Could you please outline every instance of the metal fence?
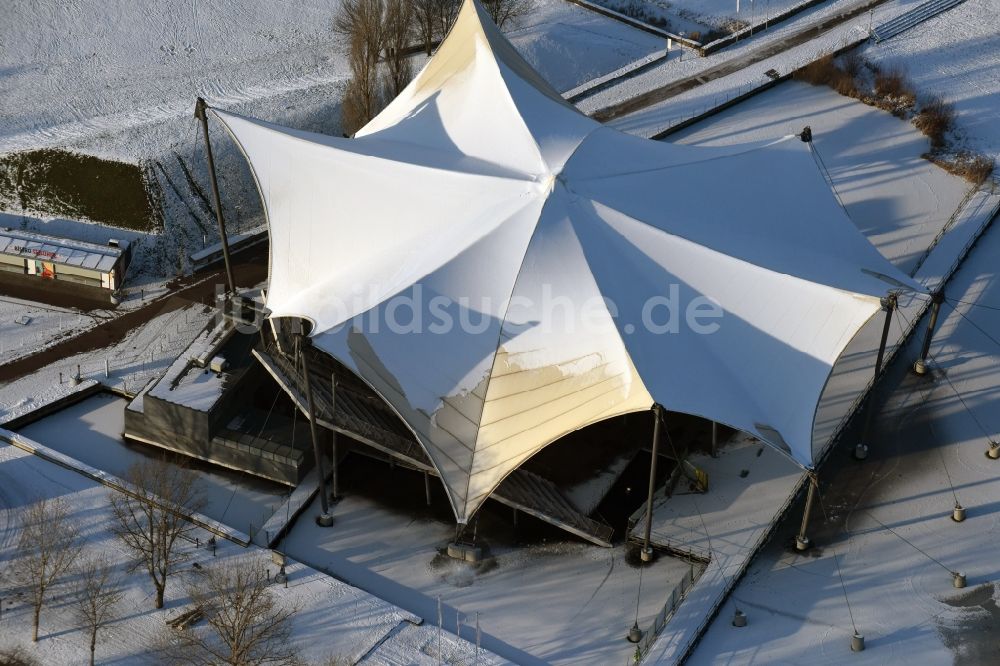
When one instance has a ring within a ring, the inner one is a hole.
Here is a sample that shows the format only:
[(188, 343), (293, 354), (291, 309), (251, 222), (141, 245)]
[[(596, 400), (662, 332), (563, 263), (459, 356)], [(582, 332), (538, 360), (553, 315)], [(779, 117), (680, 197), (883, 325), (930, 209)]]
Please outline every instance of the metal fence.
[(701, 572), (696, 575), (695, 564), (691, 563), (681, 579), (674, 587), (669, 597), (644, 633), (642, 638), (637, 645), (637, 651), (634, 659), (636, 663), (646, 656), (671, 617), (694, 584)]

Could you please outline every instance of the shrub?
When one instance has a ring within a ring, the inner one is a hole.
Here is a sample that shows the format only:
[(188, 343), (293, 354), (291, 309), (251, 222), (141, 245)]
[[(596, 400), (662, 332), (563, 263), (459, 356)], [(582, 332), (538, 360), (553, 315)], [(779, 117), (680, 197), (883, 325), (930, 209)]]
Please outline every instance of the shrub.
[(855, 52), (853, 51), (842, 58), (842, 68), (845, 73), (853, 79), (859, 75), (864, 64), (863, 59)]
[(903, 72), (898, 68), (892, 68), (887, 70), (881, 70), (876, 73), (874, 79), (874, 89), (877, 96), (883, 98), (911, 99), (915, 96)]
[(827, 55), (805, 66), (794, 75), (796, 79), (802, 80), (814, 85), (827, 85), (843, 95), (853, 97), (860, 97), (854, 76), (839, 67), (832, 55)]
[(981, 184), (993, 173), (995, 166), (994, 160), (984, 155), (976, 155), (966, 162), (964, 167), (958, 174), (977, 185)]
[(827, 85), (831, 82), (834, 71), (840, 71), (833, 59), (832, 55), (827, 55), (807, 65), (796, 72), (795, 77), (797, 79), (802, 80), (814, 85)]
[(845, 71), (839, 69), (833, 74), (833, 79), (830, 84), (832, 88), (842, 95), (855, 98), (861, 97), (857, 86), (855, 76)]
[(914, 125), (929, 138), (933, 150), (939, 150), (945, 146), (948, 132), (953, 128), (955, 115), (953, 107), (936, 97), (932, 97), (923, 104), (918, 114), (913, 121)]
[(922, 156), (952, 174), (963, 178), (972, 184), (977, 186), (983, 183), (993, 172), (995, 165), (993, 159), (983, 155), (978, 155), (965, 150), (953, 155), (944, 155), (940, 153), (928, 153)]

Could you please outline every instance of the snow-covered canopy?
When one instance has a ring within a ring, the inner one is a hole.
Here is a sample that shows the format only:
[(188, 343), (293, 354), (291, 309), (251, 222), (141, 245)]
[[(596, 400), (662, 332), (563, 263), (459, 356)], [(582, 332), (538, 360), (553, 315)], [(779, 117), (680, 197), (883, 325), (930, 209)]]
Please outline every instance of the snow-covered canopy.
[[(225, 112), (216, 112), (245, 152), (264, 200), (271, 242), (267, 305), (273, 316), (310, 319), (314, 343), (363, 377), (411, 428), (441, 474), (458, 521), (466, 522), (504, 477), (543, 447), (572, 431), (607, 417), (649, 409), (654, 402), (748, 431), (811, 467), (813, 413), (835, 360), (897, 282), (919, 288), (884, 259), (847, 218), (810, 154), (811, 145), (791, 136), (763, 145), (719, 149), (676, 146), (632, 137), (602, 126), (570, 106), (518, 55), (474, 0), (466, 1), (450, 34), (415, 80), (352, 140), (292, 130)], [(685, 313), (707, 311), (720, 306), (722, 318), (686, 320)]]

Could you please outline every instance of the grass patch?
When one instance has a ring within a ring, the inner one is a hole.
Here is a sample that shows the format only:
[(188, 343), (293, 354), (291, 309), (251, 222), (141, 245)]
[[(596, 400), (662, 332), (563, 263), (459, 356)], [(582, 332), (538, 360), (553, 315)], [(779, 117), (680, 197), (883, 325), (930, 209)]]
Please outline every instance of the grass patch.
[(151, 232), (160, 225), (159, 214), (150, 199), (143, 172), (139, 166), (56, 149), (41, 149), (0, 155), (0, 207), (74, 219), (81, 219), (122, 228)]

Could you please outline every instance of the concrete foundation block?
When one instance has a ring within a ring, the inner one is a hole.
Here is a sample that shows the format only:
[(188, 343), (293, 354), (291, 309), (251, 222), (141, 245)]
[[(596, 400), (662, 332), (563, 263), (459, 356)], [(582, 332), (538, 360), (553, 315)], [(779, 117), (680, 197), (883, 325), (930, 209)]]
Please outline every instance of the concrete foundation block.
[(448, 544), (447, 549), (448, 556), (454, 559), (466, 561), (472, 563), (477, 563), (481, 561), (483, 556), (482, 548), (471, 544), (453, 542)]

